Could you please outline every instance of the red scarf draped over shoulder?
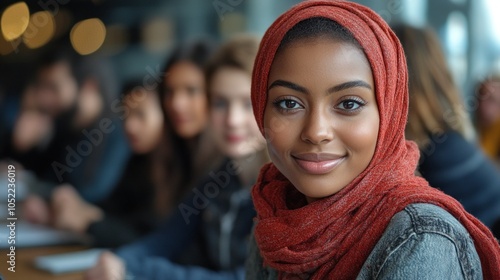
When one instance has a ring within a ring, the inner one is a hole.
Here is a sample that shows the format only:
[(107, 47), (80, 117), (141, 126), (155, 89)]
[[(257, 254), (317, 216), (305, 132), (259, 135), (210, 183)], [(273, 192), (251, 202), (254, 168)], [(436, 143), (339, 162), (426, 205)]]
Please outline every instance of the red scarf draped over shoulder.
[(263, 118), (267, 100), (267, 89), (269, 72), (276, 52), (286, 32), (299, 22), (312, 17), (324, 17), (335, 21), (351, 32), (363, 48), (372, 69), (380, 118), (380, 126), (375, 153), (369, 165), (362, 173), (335, 195), (307, 204), (304, 198), (272, 163), (264, 166), (252, 191), (253, 200), (257, 211), (255, 238), (265, 264), (279, 271), (280, 279), (292, 279), (298, 275), (305, 275), (313, 279), (354, 279), (394, 215), (412, 203), (430, 203), (445, 209), (464, 225), (472, 237), (482, 265), (484, 279), (500, 279), (500, 247), (488, 228), (467, 212), (456, 200), (429, 186), (426, 181), (414, 175), (419, 156), (418, 148), (414, 143), (405, 140), (404, 132), (407, 119), (408, 103), (407, 67), (403, 50), (397, 38), (383, 19), (367, 7), (347, 1), (310, 0), (298, 4), (278, 18), (267, 31), (263, 38), (255, 63), (252, 82), (252, 102), (257, 123), (264, 135)]

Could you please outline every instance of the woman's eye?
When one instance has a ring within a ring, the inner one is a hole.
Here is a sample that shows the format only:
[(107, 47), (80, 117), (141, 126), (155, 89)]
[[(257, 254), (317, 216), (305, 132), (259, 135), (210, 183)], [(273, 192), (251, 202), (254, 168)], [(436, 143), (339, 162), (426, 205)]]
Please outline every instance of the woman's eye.
[(299, 103), (293, 100), (280, 100), (277, 105), (282, 109), (289, 109), (287, 110), (294, 109), (299, 109), (300, 107)]
[(212, 107), (215, 109), (223, 109), (227, 107), (228, 107), (228, 102), (222, 99), (214, 99), (212, 103)]
[(196, 94), (197, 96), (198, 91), (196, 87), (187, 87), (186, 90), (187, 94), (191, 97), (195, 96)]
[(359, 109), (367, 103), (357, 100), (349, 99), (347, 100), (341, 101), (337, 106), (338, 109), (346, 111), (355, 111)]
[(165, 88), (163, 93), (165, 97), (166, 96), (171, 95), (173, 92), (174, 91), (170, 88)]
[(340, 105), (341, 109), (350, 110), (356, 109), (360, 107), (360, 106), (361, 105), (356, 102), (351, 100), (347, 100), (340, 103)]

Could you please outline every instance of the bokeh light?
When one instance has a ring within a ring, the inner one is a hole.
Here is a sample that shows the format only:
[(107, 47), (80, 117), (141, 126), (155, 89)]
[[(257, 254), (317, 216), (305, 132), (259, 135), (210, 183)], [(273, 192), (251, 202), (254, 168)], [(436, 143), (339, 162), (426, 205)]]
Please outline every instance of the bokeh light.
[(29, 24), (27, 29), (23, 34), (23, 41), (27, 47), (33, 49), (38, 48), (44, 45), (52, 39), (54, 35), (55, 31), (55, 22), (53, 17), (51, 13), (47, 11), (41, 11), (31, 15)]
[(25, 31), (28, 26), (30, 17), (29, 8), (25, 2), (18, 2), (7, 7), (4, 11), (2, 15), (0, 23), (3, 36), (7, 41), (11, 41), (15, 39), (20, 37)]
[(105, 39), (106, 35), (106, 27), (100, 19), (96, 18), (93, 18), (81, 21), (74, 25), (70, 33), (70, 37), (71, 43), (73, 47), (79, 54), (83, 55), (87, 55), (93, 53), (99, 49), (102, 45)]

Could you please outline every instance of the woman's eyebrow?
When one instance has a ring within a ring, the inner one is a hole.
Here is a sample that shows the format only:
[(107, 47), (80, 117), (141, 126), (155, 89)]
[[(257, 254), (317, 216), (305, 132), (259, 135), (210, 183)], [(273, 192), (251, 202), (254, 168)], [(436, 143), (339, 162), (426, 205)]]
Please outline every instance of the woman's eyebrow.
[(360, 80), (353, 80), (355, 81), (351, 81), (340, 84), (330, 88), (328, 91), (329, 94), (341, 91), (352, 88), (357, 87), (363, 87), (372, 90), (372, 88), (367, 82)]
[(276, 80), (268, 87), (268, 91), (274, 87), (278, 87), (279, 86), (284, 87), (306, 94), (308, 94), (308, 90), (306, 88), (291, 82), (283, 80)]
[[(367, 82), (360, 80), (353, 80), (355, 81), (351, 81), (340, 84), (332, 87), (327, 90), (328, 95), (329, 94), (337, 92), (356, 87), (363, 87), (371, 90), (372, 88)], [(268, 87), (268, 91), (274, 87), (282, 86), (304, 94), (309, 94), (308, 90), (306, 88), (296, 84), (289, 81), (281, 80), (276, 80)]]

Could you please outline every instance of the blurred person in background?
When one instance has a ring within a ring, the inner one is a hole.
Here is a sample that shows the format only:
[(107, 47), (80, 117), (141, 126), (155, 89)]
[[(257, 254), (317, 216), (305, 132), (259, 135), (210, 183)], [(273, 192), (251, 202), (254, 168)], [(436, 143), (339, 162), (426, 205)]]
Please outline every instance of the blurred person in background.
[[(35, 105), (41, 107), (40, 111), (47, 113), (51, 118), (54, 130), (52, 139), (45, 152), (44, 168), (36, 171), (39, 179), (53, 183), (55, 187), (47, 190), (35, 189), (33, 195), (28, 198), (24, 205), (26, 218), (33, 222), (45, 224), (50, 222), (51, 210), (55, 213), (62, 213), (54, 209), (64, 208), (69, 209), (73, 206), (70, 201), (65, 198), (75, 189), (84, 200), (93, 203), (101, 202), (110, 195), (121, 176), (130, 153), (119, 118), (112, 111), (111, 103), (117, 98), (116, 82), (114, 78), (113, 71), (105, 59), (101, 57), (80, 57), (76, 62), (64, 58), (57, 59), (46, 67), (58, 69), (52, 77), (66, 77), (58, 86), (42, 74), (38, 77), (37, 88), (34, 93)], [(74, 218), (70, 214), (54, 218), (58, 224), (71, 224)], [(63, 95), (60, 91), (64, 88), (72, 90)], [(45, 200), (50, 200), (52, 205), (50, 209)], [(84, 216), (91, 213), (79, 213)]]
[[(76, 67), (79, 62), (78, 56), (68, 48), (62, 46), (47, 52), (36, 65), (33, 78), (26, 76), (21, 94), (17, 97), (11, 98), (5, 106), (9, 106), (7, 113), (7, 129), (4, 149), (0, 155), (2, 159), (15, 164), (20, 173), (19, 179), (21, 185), (31, 192), (44, 198), (48, 199), (52, 190), (60, 183), (45, 176), (51, 172), (49, 167), (54, 160), (57, 150), (65, 148), (56, 147), (56, 129), (62, 123), (69, 119), (75, 110), (78, 92), (78, 83), (76, 79)], [(18, 197), (21, 201), (24, 197)]]
[(217, 170), (211, 172), (182, 204), (161, 230), (133, 244), (120, 248), (117, 252), (118, 256), (111, 253), (104, 253), (96, 266), (87, 273), (87, 279), (125, 279), (125, 273), (139, 279), (244, 279), (244, 262), (247, 255), (247, 242), (250, 234), (255, 213), (250, 194), (250, 188), (256, 181), (259, 169), (268, 159), (265, 147), (265, 141), (261, 135), (253, 115), (250, 96), (252, 66), (259, 44), (257, 38), (242, 36), (231, 40), (221, 47), (207, 67), (207, 75), (210, 103), (210, 124), (216, 148), (227, 158)]
[(161, 81), (158, 86), (158, 90), (165, 120), (165, 138), (153, 159), (153, 180), (157, 187), (157, 191), (154, 203), (154, 207), (164, 213), (169, 213), (203, 175), (217, 166), (221, 158), (217, 151), (213, 147), (213, 141), (208, 135), (207, 123), (208, 115), (208, 103), (204, 71), (207, 61), (215, 48), (214, 44), (208, 39), (201, 39), (180, 45), (167, 60), (160, 77)]
[(429, 28), (421, 29), (408, 26), (400, 26), (393, 28), (402, 43), (406, 55), (409, 72), (409, 89), (410, 99), (408, 123), (405, 132), (408, 139), (413, 140), (418, 144), (421, 152), (419, 171), (431, 186), (439, 189), (461, 202), (465, 209), (476, 217), (493, 230), (496, 236), (500, 238), (500, 232), (496, 228), (500, 219), (500, 174), (493, 164), (473, 141), (472, 133), (473, 129), (458, 89), (446, 64), (445, 57), (436, 34)]
[(118, 99), (118, 85), (112, 68), (108, 61), (101, 56), (84, 57), (76, 69), (76, 77), (79, 89), (73, 114), (56, 129), (56, 141), (52, 142), (55, 152), (55, 160), (51, 162), (50, 169), (46, 174), (47, 178), (59, 182), (70, 184), (78, 191), (85, 200), (94, 203), (100, 202), (110, 194), (120, 178), (130, 155), (130, 151), (125, 137), (123, 127), (118, 115), (112, 109), (111, 103)]
[(476, 94), (478, 105), (475, 115), (475, 122), (481, 146), (487, 155), (500, 166), (500, 73), (494, 73), (480, 83), (477, 89)]
[(163, 136), (163, 129), (164, 119), (158, 95), (154, 90), (148, 90), (142, 86), (142, 82), (136, 81), (124, 87), (121, 107), (124, 111), (124, 128), (129, 143), (134, 154), (129, 160), (122, 177), (111, 195), (106, 199), (96, 205), (91, 204), (82, 199), (73, 188), (65, 188), (57, 193), (52, 202), (49, 224), (53, 224), (55, 227), (79, 233), (88, 233), (93, 239), (93, 246), (102, 247), (115, 247), (126, 244), (154, 229), (159, 222), (165, 215), (154, 209), (155, 192), (156, 190), (151, 178), (152, 156), (157, 150)]
[(34, 172), (40, 177), (51, 161), (51, 154), (48, 149), (55, 136), (55, 123), (68, 117), (75, 106), (78, 89), (76, 78), (75, 67), (77, 60), (76, 54), (65, 48), (61, 48), (51, 52), (44, 56), (37, 67), (33, 81), (27, 79), (25, 89), (22, 95), (16, 118), (7, 137), (6, 148), (1, 158), (9, 158), (18, 162), (25, 168)]
[[(206, 172), (218, 164), (219, 156), (212, 146), (213, 141), (208, 136), (207, 127), (208, 103), (203, 68), (214, 48), (209, 42), (201, 40), (179, 47), (167, 61), (161, 77), (149, 77), (153, 80), (142, 79), (142, 89), (138, 92), (130, 88), (125, 90), (124, 106), (111, 107), (125, 118), (125, 128), (132, 150), (137, 154), (150, 154), (140, 159), (133, 157), (130, 161), (128, 168), (140, 168), (141, 174), (132, 174), (126, 169), (121, 181), (116, 187), (110, 197), (94, 205), (81, 198), (75, 190), (69, 187), (61, 187), (54, 192), (49, 215), (33, 215), (33, 221), (54, 225), (59, 228), (76, 232), (86, 232), (94, 236), (94, 246), (116, 247), (127, 243), (155, 227), (156, 222), (166, 217), (191, 187), (193, 181), (201, 178), (201, 172)], [(137, 130), (144, 129), (145, 123), (140, 124), (138, 116), (148, 110), (154, 114), (156, 108), (147, 108), (154, 100), (161, 113), (160, 143), (156, 143), (158, 121), (156, 113), (153, 121), (155, 128), (151, 130), (152, 135)], [(38, 200), (29, 198), (33, 209), (27, 213), (47, 213), (37, 206), (43, 203)], [(149, 96), (143, 103), (133, 104), (137, 93), (145, 93)], [(158, 85), (149, 83), (158, 79), (163, 79)], [(151, 97), (151, 92), (157, 92), (156, 100)], [(37, 216), (53, 216), (52, 220)], [(124, 231), (117, 235), (111, 232)], [(73, 217), (81, 212), (79, 218)], [(141, 175), (145, 177), (141, 183)], [(90, 109), (92, 106), (82, 106)]]

